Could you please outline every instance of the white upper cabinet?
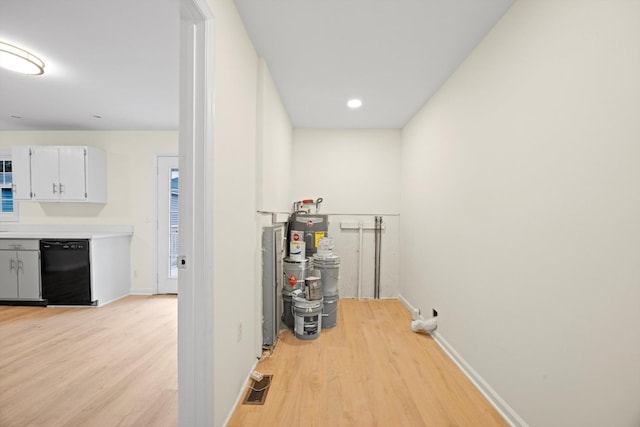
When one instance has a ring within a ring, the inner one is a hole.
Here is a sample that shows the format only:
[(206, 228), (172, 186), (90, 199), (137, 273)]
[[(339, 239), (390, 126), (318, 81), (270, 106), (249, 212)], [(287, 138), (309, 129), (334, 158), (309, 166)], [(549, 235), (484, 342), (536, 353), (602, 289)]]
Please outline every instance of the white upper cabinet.
[[(16, 200), (28, 200), (54, 202), (68, 201), (73, 202), (85, 202), (106, 203), (106, 154), (101, 150), (92, 147), (72, 146), (33, 146), (31, 147), (14, 147), (12, 152), (15, 178), (14, 196)], [(29, 186), (29, 192), (24, 188)]]
[(16, 146), (12, 148), (12, 159), (13, 181), (13, 195), (15, 200), (29, 200), (32, 198), (31, 189), (31, 176), (30, 147), (24, 146)]
[(59, 175), (58, 148), (44, 147), (32, 147), (31, 156), (31, 186), (33, 199), (43, 201), (58, 201), (60, 197), (58, 190), (60, 184)]

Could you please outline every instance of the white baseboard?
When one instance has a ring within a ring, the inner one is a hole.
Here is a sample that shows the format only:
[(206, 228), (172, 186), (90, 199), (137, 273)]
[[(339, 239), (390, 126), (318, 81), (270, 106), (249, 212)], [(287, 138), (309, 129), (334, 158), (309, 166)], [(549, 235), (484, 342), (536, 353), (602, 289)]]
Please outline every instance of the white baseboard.
[(151, 295), (155, 294), (155, 289), (151, 288), (131, 288), (130, 293), (130, 295)]
[[(472, 383), (507, 422), (513, 427), (528, 427), (528, 425), (498, 394), (462, 357), (444, 338), (437, 330), (430, 332), (430, 334), (445, 353), (459, 368), (469, 379)], [(412, 315), (415, 311), (414, 307), (410, 304), (408, 300), (399, 294), (399, 299)]]
[(101, 307), (103, 306), (111, 303), (126, 297), (127, 295), (123, 295), (121, 296), (120, 296), (111, 300), (104, 302), (99, 301), (98, 306)]
[(507, 422), (514, 427), (528, 427), (528, 425), (497, 393), (456, 351), (436, 330), (430, 333), (434, 339), (453, 362), (461, 369), (474, 385), (485, 397)]
[(408, 300), (401, 295), (399, 295), (398, 298), (409, 312), (414, 320), (427, 320), (421, 315), (416, 315), (413, 313), (417, 313), (418, 310), (409, 303)]
[(232, 407), (223, 424), (223, 426), (227, 426), (237, 407), (246, 392), (247, 387), (251, 379), (251, 374), (255, 369), (259, 360), (256, 360), (252, 366), (244, 382), (243, 381), (243, 386), (240, 390), (236, 399)]

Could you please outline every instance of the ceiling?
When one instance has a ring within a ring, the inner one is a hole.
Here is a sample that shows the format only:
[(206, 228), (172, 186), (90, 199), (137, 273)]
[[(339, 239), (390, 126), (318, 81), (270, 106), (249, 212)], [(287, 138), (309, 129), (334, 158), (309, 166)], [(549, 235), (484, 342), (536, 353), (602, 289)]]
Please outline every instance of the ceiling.
[[(512, 4), (512, 0), (234, 0), (237, 6), (259, 55), (265, 58), (294, 126), (302, 128), (401, 128), (441, 86)], [(351, 98), (360, 98), (364, 104), (357, 110), (347, 109), (346, 102)]]
[(0, 130), (153, 130), (178, 129), (179, 0), (0, 0), (0, 40), (20, 46), (36, 53), (45, 63), (45, 73), (40, 76), (27, 76), (0, 68)]
[[(401, 128), (438, 89), (512, 4), (510, 0), (234, 0), (259, 55), (266, 60), (295, 128)], [(0, 130), (153, 130), (178, 129), (179, 0), (0, 0), (0, 41), (18, 44), (38, 54), (47, 64), (43, 76), (25, 76), (0, 69)], [(360, 98), (364, 104), (358, 111), (346, 108), (349, 98)]]

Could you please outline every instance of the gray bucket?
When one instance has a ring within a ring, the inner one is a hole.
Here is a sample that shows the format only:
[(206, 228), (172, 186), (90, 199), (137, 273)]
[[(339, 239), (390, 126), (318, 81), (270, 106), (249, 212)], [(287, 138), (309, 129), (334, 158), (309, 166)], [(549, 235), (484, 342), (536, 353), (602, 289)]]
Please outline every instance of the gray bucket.
[(290, 330), (294, 330), (294, 320), (292, 302), (292, 296), (289, 294), (283, 294), (282, 296), (283, 302), (283, 306), (282, 321)]
[(325, 258), (314, 256), (313, 260), (314, 268), (321, 273), (323, 293), (324, 296), (333, 296), (338, 295), (339, 273), (340, 261), (339, 257), (335, 256)]
[(288, 258), (283, 260), (283, 293), (289, 294), (296, 289), (305, 290), (304, 285), (309, 263), (307, 259), (300, 261), (292, 260)]
[(315, 339), (319, 336), (322, 325), (323, 300), (313, 301), (309, 301), (304, 298), (293, 296), (294, 331), (295, 336), (299, 339), (304, 340), (311, 340)]
[(339, 295), (332, 296), (325, 296), (323, 302), (323, 315), (322, 328), (325, 329), (331, 328), (336, 326), (337, 320), (337, 311), (338, 305)]

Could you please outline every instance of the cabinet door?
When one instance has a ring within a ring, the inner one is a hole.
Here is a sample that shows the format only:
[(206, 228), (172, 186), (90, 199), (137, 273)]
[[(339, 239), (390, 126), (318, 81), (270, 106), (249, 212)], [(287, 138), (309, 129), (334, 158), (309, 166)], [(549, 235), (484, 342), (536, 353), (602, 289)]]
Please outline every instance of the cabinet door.
[(65, 200), (85, 200), (86, 196), (85, 177), (85, 149), (82, 147), (65, 147), (59, 149), (59, 155), (60, 199)]
[(59, 200), (59, 186), (60, 182), (58, 172), (58, 148), (46, 147), (33, 147), (31, 156), (32, 186), (33, 199), (38, 200)]
[(30, 147), (21, 146), (12, 147), (13, 188), (13, 196), (15, 200), (31, 200), (31, 170)]
[(18, 273), (18, 298), (23, 299), (41, 299), (40, 274), (40, 270), (39, 251), (17, 251)]
[(14, 299), (18, 298), (17, 269), (17, 265), (16, 252), (14, 251), (0, 250), (0, 299)]

